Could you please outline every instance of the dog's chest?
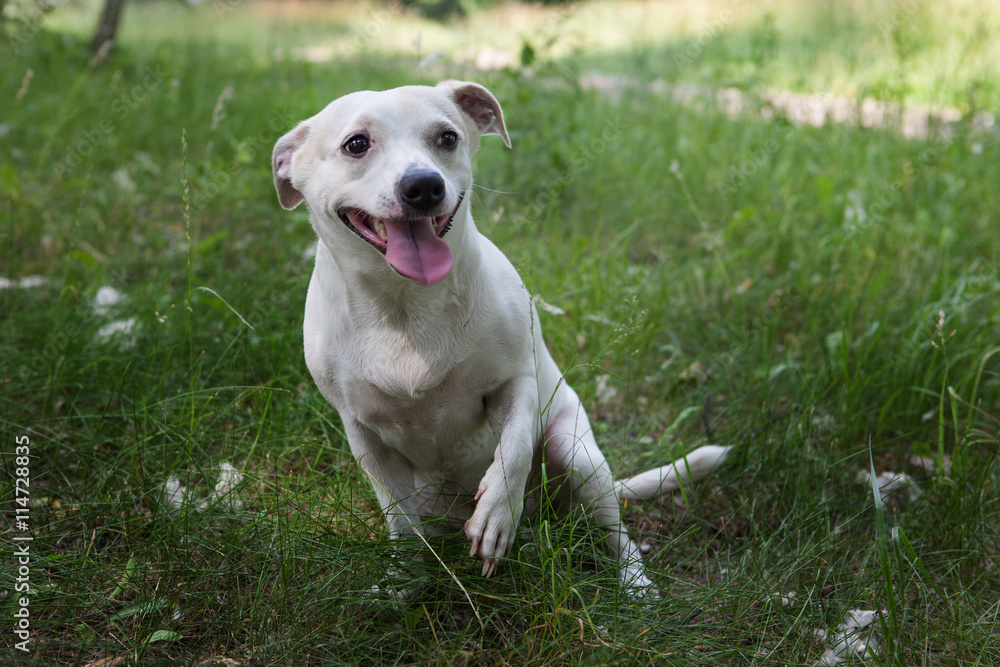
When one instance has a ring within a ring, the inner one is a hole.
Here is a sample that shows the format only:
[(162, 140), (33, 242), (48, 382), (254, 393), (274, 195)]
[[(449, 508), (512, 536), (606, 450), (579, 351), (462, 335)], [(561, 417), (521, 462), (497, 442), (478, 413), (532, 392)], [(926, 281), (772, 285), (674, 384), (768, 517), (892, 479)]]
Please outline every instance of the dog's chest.
[(355, 418), (378, 435), (384, 444), (400, 453), (410, 461), (415, 471), (423, 473), (431, 480), (465, 481), (465, 476), (477, 482), (490, 462), (499, 440), (498, 416), (493, 397), (497, 387), (492, 382), (460, 377), (455, 372), (437, 386), (416, 395), (391, 393), (361, 378), (349, 379), (346, 384), (346, 397)]

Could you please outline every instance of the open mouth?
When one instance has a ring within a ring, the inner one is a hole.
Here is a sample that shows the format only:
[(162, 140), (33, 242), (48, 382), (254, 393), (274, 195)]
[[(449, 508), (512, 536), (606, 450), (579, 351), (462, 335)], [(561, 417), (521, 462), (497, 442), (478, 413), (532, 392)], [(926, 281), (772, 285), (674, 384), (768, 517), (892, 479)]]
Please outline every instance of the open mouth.
[(390, 227), (406, 224), (429, 224), (435, 235), (441, 239), (451, 227), (452, 222), (464, 198), (464, 193), (459, 197), (455, 207), (448, 213), (434, 217), (396, 220), (377, 218), (358, 208), (345, 208), (338, 211), (339, 216), (346, 226), (385, 255), (387, 251)]
[(453, 260), (450, 248), (443, 238), (451, 226), (453, 220), (464, 198), (464, 193), (450, 212), (438, 216), (408, 219), (396, 219), (378, 218), (358, 208), (345, 208), (338, 211), (339, 216), (346, 226), (383, 254), (390, 266), (403, 276), (425, 285), (433, 284), (444, 278), (450, 270)]

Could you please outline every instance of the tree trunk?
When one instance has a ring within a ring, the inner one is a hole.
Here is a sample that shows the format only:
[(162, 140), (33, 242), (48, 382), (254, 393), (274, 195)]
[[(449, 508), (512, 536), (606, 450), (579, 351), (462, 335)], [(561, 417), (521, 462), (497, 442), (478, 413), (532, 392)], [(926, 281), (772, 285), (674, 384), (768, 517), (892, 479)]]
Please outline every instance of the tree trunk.
[(116, 34), (122, 10), (126, 0), (106, 0), (98, 26), (93, 39), (90, 45), (91, 51), (95, 53), (107, 42), (115, 39)]

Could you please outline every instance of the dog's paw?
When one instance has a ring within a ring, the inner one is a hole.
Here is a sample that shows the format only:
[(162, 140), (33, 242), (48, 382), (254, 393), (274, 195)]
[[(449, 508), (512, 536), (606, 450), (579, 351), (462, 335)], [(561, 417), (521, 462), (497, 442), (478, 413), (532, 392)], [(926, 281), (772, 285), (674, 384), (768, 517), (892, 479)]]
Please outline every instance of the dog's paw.
[(620, 570), (619, 574), (621, 581), (626, 593), (632, 598), (636, 600), (653, 600), (660, 598), (659, 592), (651, 580), (645, 574), (642, 568), (637, 568), (630, 566)]
[(509, 498), (505, 491), (495, 492), (488, 488), (481, 486), (476, 498), (478, 502), (476, 509), (465, 525), (465, 533), (470, 545), (470, 555), (483, 559), (482, 576), (489, 578), (495, 573), (498, 563), (498, 558), (510, 556), (517, 525), (523, 509), (523, 500), (515, 501)]
[(376, 584), (372, 586), (368, 592), (364, 594), (358, 602), (359, 608), (363, 611), (369, 610), (382, 605), (386, 605), (398, 609), (403, 609), (409, 599), (413, 597), (418, 589), (415, 587), (397, 587), (386, 585), (381, 586)]

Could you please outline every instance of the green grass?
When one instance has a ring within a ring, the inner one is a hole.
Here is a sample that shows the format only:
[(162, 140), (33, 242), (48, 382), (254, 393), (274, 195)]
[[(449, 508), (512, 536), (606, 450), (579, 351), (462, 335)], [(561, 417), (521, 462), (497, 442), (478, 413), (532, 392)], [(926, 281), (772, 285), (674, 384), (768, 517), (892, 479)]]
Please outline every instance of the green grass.
[[(451, 62), (416, 73), (413, 53), (354, 54), (350, 66), (267, 57), (303, 34), (353, 34), (345, 24), (291, 19), (264, 29), (244, 6), (211, 29), (212, 8), (133, 4), (119, 51), (93, 67), (67, 14), (51, 18), (60, 31), (36, 33), (0, 64), (1, 277), (45, 276), (43, 286), (0, 291), (0, 423), (5, 517), (15, 518), (15, 437), (31, 438), (31, 653), (17, 652), (13, 633), (0, 633), (5, 664), (88, 664), (110, 655), (125, 664), (812, 665), (824, 651), (812, 631), (835, 628), (849, 609), (881, 609), (882, 664), (1000, 665), (998, 430), (1000, 415), (1000, 204), (1000, 140), (961, 122), (947, 138), (908, 142), (895, 132), (732, 119), (712, 108), (692, 110), (634, 90), (616, 102), (569, 85), (555, 86), (516, 68), (480, 75), (503, 103), (514, 149), (487, 138), (477, 160), (476, 222), (511, 258), (534, 293), (566, 314), (540, 313), (548, 344), (588, 408), (614, 470), (632, 474), (709, 441), (739, 446), (719, 475), (687, 493), (683, 508), (668, 499), (626, 508), (632, 534), (652, 546), (646, 560), (664, 599), (639, 606), (621, 595), (588, 526), (578, 517), (529, 516), (497, 578), (484, 582), (459, 537), (433, 544), (440, 557), (415, 568), (424, 590), (410, 605), (358, 605), (364, 592), (387, 577), (391, 552), (371, 489), (350, 456), (337, 416), (314, 388), (301, 355), (301, 323), (313, 238), (305, 212), (278, 208), (267, 158), (284, 130), (343, 93), (469, 73)], [(930, 63), (914, 55), (902, 80), (890, 56), (877, 50), (861, 58), (867, 71), (884, 71), (889, 97), (995, 110), (969, 84), (981, 76), (972, 65), (943, 87)], [(767, 26), (769, 7), (753, 8), (711, 42), (699, 80), (720, 86), (733, 81), (721, 72), (754, 37), (739, 26)], [(824, 90), (839, 86), (783, 47), (747, 83)], [(17, 610), (14, 524), (7, 523), (0, 558), (0, 607), (9, 620)], [(858, 476), (872, 468), (911, 473), (921, 493), (896, 492), (882, 504)], [(653, 77), (660, 46), (646, 42), (634, 51), (608, 49), (607, 69)], [(862, 52), (880, 17), (856, 12), (828, 37)], [(559, 43), (538, 50), (537, 74), (568, 77), (590, 64), (560, 57)], [(802, 12), (772, 20), (779, 45), (805, 39)], [(223, 462), (243, 475), (233, 494), (212, 498)], [(109, 284), (126, 296), (104, 316), (93, 310), (94, 295)], [(187, 488), (191, 502), (173, 507), (163, 491), (171, 479)], [(134, 317), (132, 333), (106, 342), (101, 327)], [(524, 34), (540, 45), (553, 24), (547, 17)], [(453, 30), (405, 21), (461, 39), (481, 18)], [(985, 3), (954, 12), (961, 28)], [(913, 465), (914, 455), (937, 459), (933, 472)]]

